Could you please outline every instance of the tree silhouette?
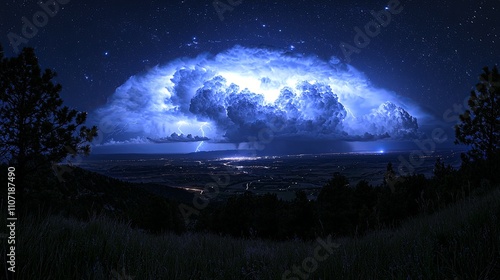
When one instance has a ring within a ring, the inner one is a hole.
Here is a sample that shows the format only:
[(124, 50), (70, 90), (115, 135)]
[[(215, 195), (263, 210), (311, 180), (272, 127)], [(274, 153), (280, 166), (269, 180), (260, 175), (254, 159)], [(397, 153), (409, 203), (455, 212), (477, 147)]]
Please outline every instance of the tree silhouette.
[(62, 88), (60, 84), (55, 84), (51, 81), (57, 74), (48, 69), (42, 72), (33, 48), (24, 48), (18, 57), (4, 58), (0, 48), (0, 129), (2, 133), (0, 137), (0, 160), (15, 166), (16, 170), (17, 191), (22, 195), (24, 187), (29, 187), (28, 177), (40, 167), (50, 165), (51, 162), (59, 162), (69, 155), (88, 154), (90, 150), (89, 142), (97, 135), (97, 127), (88, 128), (82, 125), (86, 120), (86, 112), (79, 112), (62, 105), (63, 102), (59, 95)]
[(500, 76), (497, 68), (495, 65), (491, 71), (486, 67), (482, 68), (484, 72), (479, 77), (480, 82), (476, 86), (475, 90), (471, 91), (471, 95), (468, 102), (469, 109), (459, 116), (461, 123), (455, 127), (456, 140), (455, 144), (465, 144), (471, 146), (471, 150), (468, 153), (470, 159), (475, 160), (487, 159), (492, 160), (494, 156), (498, 151), (500, 143)]
[(354, 192), (352, 188), (350, 188), (348, 179), (343, 175), (336, 172), (333, 176), (322, 188), (317, 199), (319, 211), (319, 221), (323, 231), (323, 233), (332, 233), (344, 235), (353, 232), (354, 226), (356, 219), (356, 214), (353, 208), (353, 200)]

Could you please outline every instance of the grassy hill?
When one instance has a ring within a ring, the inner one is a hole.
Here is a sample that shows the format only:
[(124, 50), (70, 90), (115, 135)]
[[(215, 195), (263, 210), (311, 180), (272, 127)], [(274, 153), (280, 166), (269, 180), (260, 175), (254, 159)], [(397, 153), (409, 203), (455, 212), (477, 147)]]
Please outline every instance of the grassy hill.
[[(179, 232), (184, 230), (184, 221), (178, 209), (178, 203), (188, 203), (192, 201), (193, 194), (184, 190), (158, 185), (126, 182), (75, 167), (64, 175), (64, 181), (57, 180), (51, 169), (41, 170), (29, 178), (32, 186), (26, 193), (22, 202), (18, 202), (16, 214), (22, 218), (36, 214), (41, 216), (58, 215), (82, 221), (87, 221), (95, 215), (108, 217), (113, 220), (127, 221), (134, 228), (141, 228), (152, 232), (156, 232), (167, 229)], [(1, 216), (6, 214), (6, 201), (7, 192), (0, 192), (0, 204)], [(6, 183), (6, 172), (1, 172), (0, 179)], [(8, 169), (2, 165), (3, 170)], [(20, 199), (18, 193), (16, 198)]]
[[(500, 190), (497, 189), (482, 197), (472, 197), (453, 206), (429, 216), (421, 216), (404, 222), (401, 227), (393, 230), (379, 230), (360, 238), (333, 239), (336, 245), (331, 254), (323, 248), (320, 252), (321, 260), (313, 261), (319, 242), (288, 241), (282, 242), (233, 238), (206, 233), (187, 233), (179, 235), (172, 233), (151, 234), (139, 229), (134, 229), (127, 223), (101, 215), (92, 216), (89, 221), (80, 221), (73, 218), (43, 214), (27, 216), (19, 221), (18, 236), (18, 279), (307, 279), (367, 279), (500, 279)], [(146, 213), (139, 213), (146, 220)]]

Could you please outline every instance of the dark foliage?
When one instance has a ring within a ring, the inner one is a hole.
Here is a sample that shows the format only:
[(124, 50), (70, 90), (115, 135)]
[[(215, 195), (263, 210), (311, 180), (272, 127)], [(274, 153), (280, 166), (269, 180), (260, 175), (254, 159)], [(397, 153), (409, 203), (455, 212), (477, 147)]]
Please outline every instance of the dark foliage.
[[(56, 175), (52, 173), (50, 166), (45, 166), (46, 169), (37, 171), (44, 174), (35, 181), (37, 188), (33, 189), (26, 193), (22, 208), (17, 209), (19, 216), (56, 214), (76, 218), (85, 222), (95, 216), (103, 215), (130, 223), (132, 227), (137, 227), (153, 233), (158, 233), (169, 230), (176, 232), (182, 232), (186, 230), (184, 221), (178, 209), (178, 201), (187, 194), (176, 197), (167, 198), (153, 194), (144, 189), (142, 184), (137, 184), (125, 182), (79, 168), (66, 166), (72, 171), (64, 174), (64, 181), (59, 181)], [(0, 180), (6, 181), (6, 172), (0, 172)], [(6, 201), (5, 192), (1, 192), (0, 201)], [(0, 165), (3, 171), (7, 169), (7, 165)], [(156, 188), (161, 189), (161, 185)]]
[(24, 48), (18, 57), (8, 58), (0, 57), (0, 129), (2, 133), (0, 137), (0, 160), (16, 167), (17, 172), (18, 194), (22, 197), (24, 188), (30, 188), (35, 186), (34, 181), (37, 177), (35, 172), (54, 162), (58, 162), (69, 155), (88, 154), (90, 150), (89, 142), (97, 135), (97, 127), (87, 128), (84, 124), (88, 113), (74, 110), (64, 106), (59, 94), (62, 88), (60, 84), (55, 84), (51, 81), (57, 74), (48, 69), (42, 72), (33, 48)]
[(353, 206), (354, 190), (350, 188), (348, 179), (344, 176), (336, 172), (333, 177), (322, 189), (318, 196), (317, 203), (318, 204), (319, 220), (323, 232), (327, 233), (344, 234), (348, 234), (353, 232), (352, 221), (356, 219), (356, 214)]
[(480, 82), (476, 86), (475, 90), (471, 91), (471, 95), (468, 101), (469, 109), (459, 116), (461, 123), (455, 127), (456, 137), (455, 143), (460, 144), (465, 144), (471, 146), (471, 150), (467, 154), (471, 160), (486, 160), (490, 161), (497, 156), (500, 145), (500, 75), (496, 66), (490, 71), (488, 67), (483, 67), (483, 72), (479, 78)]
[[(472, 195), (480, 195), (486, 193), (494, 186), (491, 180), (486, 179), (488, 170), (477, 164), (464, 165), (458, 170), (446, 165), (438, 158), (434, 170), (434, 176), (427, 178), (420, 174), (398, 177), (389, 164), (387, 170), (392, 176), (389, 183), (374, 187), (362, 180), (354, 187), (350, 186), (347, 178), (339, 173), (334, 174), (332, 178), (321, 190), (316, 201), (309, 201), (304, 191), (297, 192), (294, 201), (282, 201), (277, 199), (276, 195), (269, 194), (261, 196), (247, 192), (243, 195), (230, 197), (225, 203), (217, 203), (202, 212), (197, 225), (197, 230), (215, 232), (240, 237), (250, 238), (254, 237), (278, 240), (297, 238), (309, 240), (321, 235), (333, 234), (339, 236), (363, 235), (369, 231), (385, 227), (394, 227), (411, 217), (433, 213), (443, 209)], [(493, 179), (498, 180), (500, 174), (495, 174)]]

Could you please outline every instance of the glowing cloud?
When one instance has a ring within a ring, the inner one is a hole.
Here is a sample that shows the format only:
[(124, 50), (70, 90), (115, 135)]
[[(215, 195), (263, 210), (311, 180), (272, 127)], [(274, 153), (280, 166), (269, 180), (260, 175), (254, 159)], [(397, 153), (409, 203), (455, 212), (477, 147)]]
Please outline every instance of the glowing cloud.
[[(415, 138), (418, 132), (417, 116), (419, 109), (404, 101), (394, 93), (373, 87), (364, 76), (350, 65), (339, 64), (335, 57), (326, 62), (314, 56), (301, 56), (273, 50), (237, 46), (214, 56), (204, 54), (194, 58), (182, 58), (151, 70), (146, 74), (134, 76), (116, 90), (106, 106), (97, 110), (95, 116), (119, 127), (126, 137), (147, 137), (172, 141), (205, 141), (209, 139), (216, 142), (245, 142), (250, 137), (254, 137), (271, 122), (280, 124), (280, 130), (274, 134), (275, 138), (292, 139), (297, 137), (315, 139), (373, 140), (383, 138)], [(174, 137), (178, 133), (192, 136), (188, 139)]]

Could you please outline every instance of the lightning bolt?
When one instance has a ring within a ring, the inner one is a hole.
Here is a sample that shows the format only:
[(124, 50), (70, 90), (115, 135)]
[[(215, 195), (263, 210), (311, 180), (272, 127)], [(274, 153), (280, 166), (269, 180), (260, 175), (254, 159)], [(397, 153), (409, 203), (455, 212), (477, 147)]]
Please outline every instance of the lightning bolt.
[[(203, 128), (204, 127), (208, 125), (210, 125), (206, 122), (205, 122), (200, 125), (200, 129), (199, 130), (201, 131), (202, 137), (205, 137), (205, 132)], [(195, 152), (199, 152), (202, 145), (203, 145), (204, 141), (201, 141), (198, 145), (195, 151)]]
[(182, 135), (183, 133), (181, 129), (182, 126), (188, 123), (184, 121), (179, 121), (180, 122), (177, 122), (178, 126), (178, 130)]
[(354, 114), (353, 114), (351, 110), (346, 107), (344, 107), (346, 110), (348, 114), (349, 114), (354, 118), (356, 118)]

